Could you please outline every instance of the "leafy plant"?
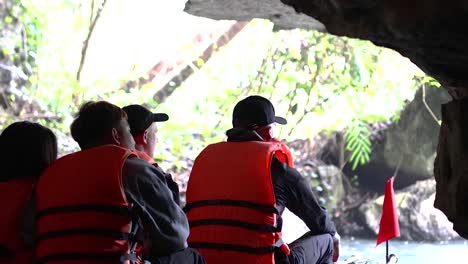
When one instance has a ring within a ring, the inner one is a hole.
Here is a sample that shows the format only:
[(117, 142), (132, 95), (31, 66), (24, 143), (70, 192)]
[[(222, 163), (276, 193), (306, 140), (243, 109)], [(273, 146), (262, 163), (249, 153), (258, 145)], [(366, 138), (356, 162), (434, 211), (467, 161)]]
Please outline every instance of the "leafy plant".
[[(130, 70), (127, 76), (108, 80), (104, 77), (91, 78), (93, 81), (77, 81), (77, 72), (82, 62), (97, 61), (92, 55), (106, 53), (102, 49), (89, 53), (87, 59), (83, 60), (83, 46), (102, 0), (71, 1), (65, 0), (36, 1), (32, 0), (8, 0), (18, 2), (27, 11), (20, 15), (26, 27), (28, 52), (28, 60), (32, 74), (28, 76), (30, 83), (23, 93), (36, 102), (36, 107), (45, 111), (50, 118), (43, 120), (50, 126), (68, 133), (68, 125), (80, 102), (88, 100), (108, 100), (121, 106), (132, 103), (146, 103), (152, 110), (165, 111), (171, 116), (170, 121), (161, 125), (158, 159), (168, 161), (167, 166), (183, 167), (179, 160), (192, 159), (208, 144), (225, 139), (225, 131), (231, 127), (230, 115), (236, 102), (246, 96), (256, 94), (269, 98), (275, 106), (278, 115), (286, 116), (289, 125), (281, 127), (279, 136), (285, 140), (312, 138), (320, 132), (347, 131), (347, 148), (351, 153), (354, 167), (368, 160), (370, 153), (370, 144), (366, 143), (366, 124), (395, 119), (406, 102), (412, 99), (419, 84), (423, 81), (431, 83), (417, 68), (395, 52), (377, 47), (366, 41), (343, 38), (314, 31), (296, 30), (274, 32), (272, 23), (264, 20), (254, 20), (242, 29), (230, 43), (219, 50), (207, 61), (195, 59), (196, 71), (161, 104), (153, 98), (155, 87), (150, 84), (142, 86), (132, 85), (120, 90), (121, 84), (139, 78)], [(104, 16), (121, 16), (110, 7)], [(148, 69), (143, 67), (135, 72), (146, 74)], [(102, 31), (96, 30), (96, 40)], [(18, 97), (11, 102), (16, 104)], [(162, 37), (166, 42), (171, 39)]]
[[(198, 82), (184, 82), (162, 106), (165, 111), (177, 117), (179, 112), (184, 117), (171, 121), (177, 123), (177, 128), (161, 129), (161, 138), (165, 138), (169, 146), (182, 144), (186, 146), (169, 148), (173, 154), (194, 157), (206, 144), (225, 139), (224, 131), (230, 127), (230, 117), (232, 109), (237, 101), (248, 95), (258, 94), (270, 99), (275, 106), (277, 114), (287, 117), (288, 125), (279, 127), (281, 140), (312, 138), (321, 131), (343, 131), (347, 136), (347, 147), (354, 168), (367, 162), (370, 158), (371, 146), (367, 124), (391, 120), (397, 117), (405, 104), (413, 98), (420, 81), (414, 77), (422, 72), (395, 52), (377, 47), (369, 42), (338, 37), (313, 31), (294, 30), (275, 32), (267, 36), (254, 44), (262, 47), (263, 53), (258, 52), (259, 47), (249, 47), (245, 44), (223, 49), (198, 70)], [(248, 42), (259, 32), (269, 31), (261, 22), (255, 21), (245, 31), (237, 40)], [(238, 47), (244, 47), (244, 56), (238, 57)], [(193, 93), (193, 88), (197, 86), (197, 92)]]
[(366, 164), (370, 160), (371, 148), (371, 142), (369, 138), (370, 134), (367, 123), (356, 118), (346, 130), (345, 136), (346, 140), (346, 150), (350, 151), (351, 153), (349, 160), (352, 164), (352, 169), (355, 170), (357, 166)]

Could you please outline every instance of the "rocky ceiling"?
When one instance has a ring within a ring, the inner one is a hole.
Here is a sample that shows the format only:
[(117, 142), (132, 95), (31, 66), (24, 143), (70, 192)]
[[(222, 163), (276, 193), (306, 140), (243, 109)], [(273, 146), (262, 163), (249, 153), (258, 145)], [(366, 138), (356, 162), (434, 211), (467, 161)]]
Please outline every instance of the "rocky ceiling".
[(370, 40), (377, 45), (383, 46), (394, 49), (410, 59), (423, 70), (440, 81), (453, 97), (462, 97), (467, 90), (458, 88), (468, 88), (468, 1), (461, 0), (316, 0), (189, 0), (186, 5), (185, 11), (191, 14), (216, 19), (231, 19), (245, 21), (255, 18), (266, 18), (272, 20), (279, 29), (299, 28), (325, 30), (332, 34)]
[(185, 11), (193, 15), (205, 17), (220, 20), (224, 19), (242, 21), (249, 21), (254, 18), (259, 18), (268, 19), (273, 22), (276, 29), (292, 29), (296, 28), (313, 29), (322, 31), (326, 30), (323, 24), (311, 17), (297, 12), (292, 8), (284, 4), (279, 0), (188, 0), (185, 7)]

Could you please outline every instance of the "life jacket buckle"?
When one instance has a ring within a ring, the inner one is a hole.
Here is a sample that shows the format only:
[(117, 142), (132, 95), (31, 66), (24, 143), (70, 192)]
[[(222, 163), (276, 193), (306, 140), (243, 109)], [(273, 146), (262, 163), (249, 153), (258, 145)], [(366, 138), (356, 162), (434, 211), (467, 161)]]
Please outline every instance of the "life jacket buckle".
[(139, 263), (140, 260), (136, 254), (132, 253), (127, 253), (129, 254), (122, 255), (120, 259), (120, 263), (127, 263), (129, 262), (133, 264)]
[(290, 249), (288, 245), (280, 238), (276, 241), (275, 246), (275, 247), (279, 248), (287, 257), (290, 253)]

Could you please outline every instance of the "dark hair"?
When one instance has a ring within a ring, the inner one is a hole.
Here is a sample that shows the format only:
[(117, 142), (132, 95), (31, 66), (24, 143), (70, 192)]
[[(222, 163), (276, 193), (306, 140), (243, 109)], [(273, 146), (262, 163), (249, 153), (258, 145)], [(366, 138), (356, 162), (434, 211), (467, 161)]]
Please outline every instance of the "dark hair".
[(39, 177), (43, 172), (57, 157), (57, 140), (55, 135), (50, 129), (39, 124), (26, 121), (14, 123), (7, 127), (0, 136), (0, 166), (2, 170), (0, 174), (0, 182), (23, 178), (34, 177)]
[(122, 119), (126, 119), (127, 115), (121, 108), (106, 101), (99, 101), (97, 102), (91, 101), (82, 105), (75, 119), (71, 125), (71, 134), (73, 138), (80, 146), (83, 149), (89, 148), (100, 144), (105, 143), (111, 132), (112, 128), (118, 128)]

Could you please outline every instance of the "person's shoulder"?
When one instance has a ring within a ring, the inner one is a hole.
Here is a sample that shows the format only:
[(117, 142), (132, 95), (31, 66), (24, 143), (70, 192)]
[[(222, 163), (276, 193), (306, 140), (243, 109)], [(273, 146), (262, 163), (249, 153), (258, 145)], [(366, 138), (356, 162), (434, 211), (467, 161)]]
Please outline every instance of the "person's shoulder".
[(272, 174), (277, 176), (279, 177), (283, 177), (287, 178), (288, 181), (294, 181), (298, 180), (302, 178), (301, 174), (294, 168), (288, 166), (287, 164), (280, 161), (275, 157), (274, 157), (272, 161), (272, 165), (271, 166), (272, 170)]
[(139, 169), (143, 169), (152, 166), (153, 165), (144, 160), (138, 157), (130, 157), (126, 159), (124, 163), (124, 168), (126, 167), (130, 168)]
[(287, 164), (282, 162), (277, 158), (274, 156), (273, 155), (271, 166), (272, 171), (276, 173), (277, 174), (283, 175), (286, 173), (287, 169)]
[(127, 159), (126, 159), (123, 166), (123, 175), (132, 174), (144, 175), (153, 174), (160, 174), (158, 170), (151, 164), (146, 161), (136, 157), (131, 157)]

